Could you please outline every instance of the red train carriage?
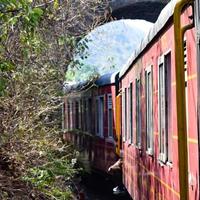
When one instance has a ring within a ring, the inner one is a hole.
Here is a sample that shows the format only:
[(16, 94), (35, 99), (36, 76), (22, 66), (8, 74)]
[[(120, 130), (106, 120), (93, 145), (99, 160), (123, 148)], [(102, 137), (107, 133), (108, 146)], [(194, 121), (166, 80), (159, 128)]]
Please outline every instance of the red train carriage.
[(87, 83), (85, 86), (83, 85), (72, 86), (71, 91), (65, 92), (67, 93), (64, 99), (63, 114), (64, 120), (63, 126), (65, 139), (71, 141), (82, 150), (82, 154), (85, 161), (94, 169), (100, 170), (106, 172), (109, 166), (114, 163), (116, 159), (114, 139), (115, 137), (115, 99), (116, 93), (115, 80), (116, 74), (106, 74), (98, 79), (95, 83)]
[[(177, 99), (178, 90), (176, 91), (179, 78), (176, 74), (175, 53), (174, 29), (180, 27), (175, 27), (173, 23), (173, 14), (175, 10), (176, 0), (172, 0), (161, 13), (157, 21), (147, 37), (141, 45), (138, 51), (133, 54), (132, 58), (120, 72), (120, 78), (122, 109), (122, 129), (124, 158), (123, 173), (123, 179), (125, 186), (132, 197), (137, 200), (146, 199), (168, 199), (172, 200), (181, 199), (188, 199), (187, 194), (187, 181), (181, 185), (179, 180), (184, 180), (182, 176), (188, 177), (188, 187), (189, 199), (199, 199), (199, 167), (198, 134), (197, 111), (197, 93), (199, 86), (197, 82), (198, 69), (197, 68), (196, 29), (189, 26), (190, 29), (184, 35), (184, 64), (185, 72), (184, 76), (185, 82), (184, 91), (186, 95), (186, 110), (187, 140), (186, 151), (188, 148), (188, 153), (181, 152), (181, 146), (182, 136), (178, 135), (179, 127), (178, 122), (180, 115), (176, 109), (178, 104)], [(193, 14), (192, 6), (183, 6), (183, 11), (181, 15), (181, 27), (193, 23), (191, 17)], [(181, 163), (188, 166), (188, 171), (182, 171)], [(182, 153), (185, 158), (178, 157)]]

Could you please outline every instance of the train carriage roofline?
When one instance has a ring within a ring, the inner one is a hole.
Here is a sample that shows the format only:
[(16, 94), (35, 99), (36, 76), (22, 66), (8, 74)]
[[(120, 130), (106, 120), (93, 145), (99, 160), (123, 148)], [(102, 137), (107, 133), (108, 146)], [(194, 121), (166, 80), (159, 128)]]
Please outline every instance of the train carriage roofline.
[(100, 86), (104, 86), (108, 85), (115, 84), (116, 80), (116, 76), (120, 73), (118, 71), (113, 73), (108, 73), (101, 76), (95, 81), (95, 85)]
[(131, 67), (131, 66), (143, 52), (148, 46), (156, 37), (165, 26), (170, 19), (172, 18), (174, 11), (176, 5), (179, 0), (171, 0), (164, 8), (161, 12), (157, 20), (144, 39), (139, 46), (133, 53), (128, 60), (124, 65), (120, 71), (119, 76), (119, 78), (122, 78), (128, 71)]
[(107, 73), (94, 80), (88, 81), (84, 81), (74, 84), (65, 84), (63, 88), (64, 93), (67, 94), (75, 93), (84, 91), (90, 89), (92, 87), (97, 86), (95, 87), (100, 87), (108, 85), (112, 85), (116, 83), (116, 78), (119, 74), (118, 70), (117, 72), (109, 73)]

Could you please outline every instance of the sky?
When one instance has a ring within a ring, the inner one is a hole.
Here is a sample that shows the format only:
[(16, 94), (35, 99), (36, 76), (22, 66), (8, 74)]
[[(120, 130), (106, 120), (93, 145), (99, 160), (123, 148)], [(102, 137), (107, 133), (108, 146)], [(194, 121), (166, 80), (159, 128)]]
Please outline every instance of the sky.
[[(86, 49), (74, 55), (74, 60), (78, 61), (82, 65), (77, 65), (78, 69), (73, 70), (70, 66), (67, 74), (66, 75), (66, 81), (70, 80), (74, 82), (78, 82), (87, 80), (96, 75), (102, 75), (109, 72), (114, 72), (120, 70), (133, 53), (135, 49), (137, 49), (139, 45), (149, 31), (153, 24), (144, 20), (119, 20), (110, 22), (98, 27), (93, 30), (84, 38), (78, 43), (79, 47), (77, 48), (84, 47)], [(71, 74), (74, 74), (72, 79)]]

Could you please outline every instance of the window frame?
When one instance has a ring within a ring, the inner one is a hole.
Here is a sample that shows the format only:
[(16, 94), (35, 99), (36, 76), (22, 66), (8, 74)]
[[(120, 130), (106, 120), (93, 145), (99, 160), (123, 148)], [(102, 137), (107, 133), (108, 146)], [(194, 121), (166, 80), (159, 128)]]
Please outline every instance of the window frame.
[[(97, 116), (98, 114), (98, 119), (97, 121), (99, 130), (95, 129), (97, 130), (96, 135), (102, 138), (104, 138), (104, 114), (105, 116), (104, 110), (105, 102), (104, 95), (100, 95), (96, 97), (96, 102), (98, 99), (98, 111)], [(103, 100), (103, 107), (102, 109), (101, 104), (100, 102), (102, 98)]]
[[(108, 138), (113, 139), (114, 135), (113, 130), (113, 109), (112, 94), (110, 93), (108, 94), (107, 95), (107, 110), (108, 124)], [(112, 117), (111, 118), (112, 124), (111, 128), (112, 126), (112, 135), (110, 135), (110, 121), (109, 117), (110, 119), (109, 110), (111, 110)], [(110, 106), (109, 99), (111, 96), (111, 104)]]
[[(135, 104), (136, 108), (136, 115), (135, 119), (136, 123), (136, 137), (135, 146), (139, 149), (143, 148), (142, 147), (142, 127), (141, 110), (141, 76), (140, 76), (135, 79), (135, 92), (136, 100)], [(137, 89), (138, 83), (139, 85), (139, 92)]]
[(99, 136), (99, 97), (96, 97), (95, 100), (95, 131), (97, 136)]
[(88, 117), (87, 121), (88, 125), (87, 123), (87, 129), (89, 130), (87, 130), (90, 134), (92, 131), (92, 123), (91, 125), (92, 117), (92, 103), (93, 105), (92, 99), (90, 96), (87, 100), (87, 117)]
[(134, 141), (133, 136), (133, 82), (131, 82), (129, 86), (129, 143), (132, 144), (133, 144)]
[(75, 129), (78, 129), (79, 127), (79, 101), (77, 100), (75, 100)]
[(79, 128), (81, 131), (82, 118), (81, 105), (81, 99), (79, 99)]
[(125, 88), (125, 95), (124, 99), (125, 97), (124, 101), (125, 105), (124, 116), (124, 123), (125, 121), (124, 125), (124, 129), (125, 127), (124, 132), (124, 138), (126, 142), (128, 138), (127, 136), (129, 135), (127, 135), (128, 129), (127, 131), (128, 127), (128, 121), (127, 117), (128, 119), (128, 114), (127, 109), (128, 105), (127, 98), (128, 100), (127, 96), (128, 96), (127, 92), (127, 88)]
[[(99, 136), (103, 138), (104, 136), (104, 113), (105, 115), (104, 110), (105, 102), (104, 95), (100, 95), (99, 98), (100, 102), (99, 103), (99, 109), (100, 113), (101, 111), (103, 112), (99, 114), (101, 115), (101, 114), (103, 115), (99, 117), (100, 120), (99, 121), (100, 125), (99, 123), (100, 131)], [(103, 99), (103, 107), (101, 107), (101, 99)]]
[(124, 143), (125, 141), (125, 89), (123, 89), (122, 94), (122, 129), (123, 135), (122, 133), (123, 141)]
[[(168, 130), (167, 139), (167, 163), (171, 168), (173, 163), (172, 158), (172, 150), (173, 152), (172, 143), (172, 130), (170, 130), (171, 124), (171, 120), (170, 122), (171, 117), (170, 115), (172, 107), (172, 84), (171, 86), (172, 78), (172, 53), (171, 49), (164, 53), (164, 59), (170, 54), (170, 68), (171, 69), (167, 69), (167, 78), (168, 82), (167, 83), (169, 88), (167, 88), (167, 132)], [(164, 60), (165, 64), (166, 66), (166, 60)], [(168, 68), (169, 68), (169, 66), (167, 66)]]
[[(153, 155), (154, 153), (154, 126), (153, 109), (153, 74), (153, 65), (149, 65), (145, 70), (145, 93), (146, 99), (145, 97), (146, 105), (146, 153), (150, 155)], [(150, 75), (151, 83), (149, 86), (149, 81), (148, 76), (150, 72)], [(149, 92), (152, 95), (150, 96), (149, 97)], [(148, 139), (150, 139), (150, 142), (148, 142)], [(150, 122), (150, 123), (147, 122), (151, 121)], [(150, 129), (150, 134), (149, 132)], [(149, 99), (150, 98), (152, 99)]]
[[(170, 152), (171, 150), (172, 152), (172, 134), (170, 131), (169, 126), (170, 120), (171, 98), (171, 88), (170, 89), (170, 98), (169, 95), (169, 88), (167, 87), (171, 87), (171, 79), (172, 75), (171, 76), (172, 65), (172, 58), (171, 49), (167, 51), (164, 54), (159, 57), (158, 62), (158, 121), (159, 142), (159, 154), (158, 158), (160, 162), (164, 164), (169, 164), (167, 165), (172, 166), (172, 156)], [(160, 69), (160, 65), (163, 65), (164, 83), (164, 128), (165, 126), (164, 135), (164, 140), (160, 137), (162, 137), (160, 128), (161, 126), (161, 114), (163, 120), (163, 114), (160, 113)], [(171, 68), (170, 69), (166, 69), (170, 67), (169, 66), (166, 66), (166, 58), (170, 53), (170, 60), (171, 62), (170, 66)], [(161, 143), (162, 139), (164, 142), (164, 147), (162, 147), (164, 150), (164, 152), (161, 152)], [(170, 80), (168, 80), (169, 78), (169, 72), (170, 74)]]
[[(165, 114), (163, 115), (161, 113), (161, 101), (162, 99), (160, 90), (161, 86), (159, 85), (163, 84), (161, 82), (160, 67), (162, 66), (163, 69), (162, 76), (164, 76), (163, 80), (162, 80), (164, 85), (163, 88), (164, 92), (163, 90), (164, 95), (163, 100), (165, 103), (165, 78), (164, 71), (165, 73), (164, 59), (164, 55), (163, 55), (159, 58), (158, 63), (158, 115), (159, 113), (158, 117), (159, 121), (158, 125), (159, 139), (159, 161), (166, 163), (167, 159), (166, 152), (166, 125), (165, 120), (166, 122), (166, 118)], [(164, 124), (164, 138), (162, 138), (161, 131), (160, 129), (163, 124)], [(166, 110), (164, 105), (163, 107), (164, 113), (166, 113)], [(163, 152), (162, 153), (162, 148), (165, 151)], [(162, 115), (162, 122), (161, 119), (161, 115)], [(161, 141), (164, 140), (164, 143)], [(164, 123), (163, 120), (163, 118), (164, 119)], [(164, 116), (164, 118), (163, 117)]]
[(73, 124), (73, 102), (72, 101), (68, 102), (70, 103), (70, 127), (69, 125), (70, 130), (73, 130), (74, 125)]
[(71, 119), (70, 112), (70, 102), (68, 99), (67, 104), (67, 130), (70, 130), (71, 126), (71, 120), (70, 117)]

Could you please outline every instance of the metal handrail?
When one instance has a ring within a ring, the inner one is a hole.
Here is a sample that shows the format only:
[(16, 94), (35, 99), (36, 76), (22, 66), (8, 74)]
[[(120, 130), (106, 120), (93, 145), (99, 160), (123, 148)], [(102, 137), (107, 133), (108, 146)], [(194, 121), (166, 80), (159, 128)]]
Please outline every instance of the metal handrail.
[(186, 6), (191, 4), (195, 1), (193, 0), (180, 0), (176, 5), (174, 12), (174, 27), (175, 49), (175, 58), (176, 80), (176, 93), (177, 119), (178, 141), (178, 146), (179, 168), (179, 175), (180, 195), (180, 199), (183, 200), (189, 200), (189, 196), (188, 175), (188, 156), (187, 135), (186, 106), (185, 83), (184, 59), (184, 33), (188, 30), (194, 27), (194, 23), (189, 24), (183, 27), (181, 25), (181, 16), (182, 12), (185, 7)]

